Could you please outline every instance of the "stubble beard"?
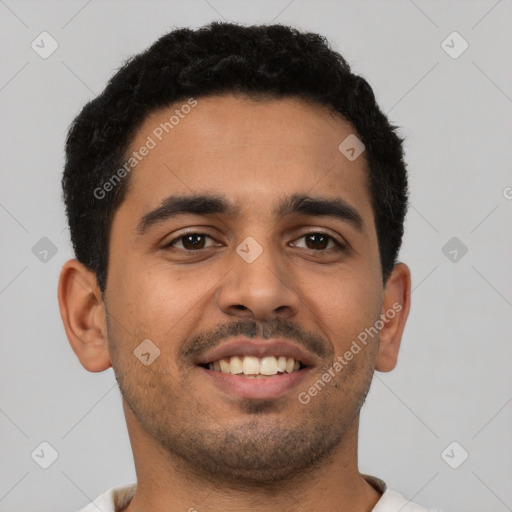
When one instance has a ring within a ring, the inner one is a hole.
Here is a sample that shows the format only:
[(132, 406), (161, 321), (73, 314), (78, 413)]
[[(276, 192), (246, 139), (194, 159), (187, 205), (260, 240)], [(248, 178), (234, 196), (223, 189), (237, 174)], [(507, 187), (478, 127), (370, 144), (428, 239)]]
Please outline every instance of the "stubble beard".
[[(274, 400), (241, 403), (238, 417), (223, 426), (208, 410), (209, 404), (205, 404), (198, 394), (186, 384), (186, 377), (179, 386), (174, 379), (166, 379), (167, 371), (142, 373), (135, 358), (129, 360), (130, 354), (124, 354), (118, 343), (111, 346), (111, 360), (124, 402), (130, 413), (155, 445), (162, 448), (173, 463), (197, 478), (234, 487), (272, 487), (288, 480), (310, 478), (311, 470), (327, 462), (339, 449), (348, 430), (358, 419), (372, 381), (374, 366), (370, 361), (375, 355), (370, 355), (366, 363), (355, 364), (355, 359), (345, 367), (334, 383), (328, 384), (310, 404), (302, 406), (304, 412), (299, 417), (287, 418)], [(343, 400), (330, 400), (334, 395), (343, 396)], [(112, 336), (106, 317), (110, 341)], [(331, 366), (326, 363), (325, 372)]]
[[(250, 402), (242, 405), (240, 415), (246, 418), (243, 422), (237, 421), (222, 425), (206, 412), (200, 401), (195, 402), (188, 397), (181, 401), (176, 395), (164, 401), (174, 405), (172, 410), (161, 403), (152, 403), (135, 390), (146, 389), (140, 382), (133, 386), (118, 377), (119, 387), (127, 406), (142, 428), (169, 456), (181, 468), (201, 479), (235, 487), (256, 486), (266, 486), (270, 488), (287, 480), (299, 479), (319, 465), (324, 464), (337, 452), (348, 430), (359, 417), (359, 413), (371, 385), (373, 370), (365, 376), (364, 391), (357, 399), (345, 403), (346, 409), (332, 409), (327, 396), (335, 390), (324, 390), (325, 399), (322, 403), (304, 405), (304, 418), (286, 421), (286, 415), (279, 412), (277, 404), (271, 401)], [(347, 375), (353, 372), (346, 366)], [(167, 394), (161, 392), (159, 399)], [(343, 389), (343, 382), (338, 384)]]

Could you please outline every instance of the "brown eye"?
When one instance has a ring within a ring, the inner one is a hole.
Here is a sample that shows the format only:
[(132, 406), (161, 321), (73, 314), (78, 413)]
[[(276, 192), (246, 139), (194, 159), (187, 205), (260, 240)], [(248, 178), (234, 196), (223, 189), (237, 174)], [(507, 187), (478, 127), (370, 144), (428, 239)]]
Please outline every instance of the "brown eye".
[[(205, 242), (207, 238), (212, 239), (211, 237), (205, 234), (197, 233), (188, 233), (174, 239), (165, 246), (165, 248), (174, 247), (188, 251), (199, 250), (205, 248)], [(175, 247), (181, 241), (181, 247)]]
[[(333, 248), (343, 249), (344, 247), (341, 243), (337, 242), (333, 237), (322, 232), (313, 232), (305, 234), (296, 240), (305, 239), (305, 244), (304, 248), (309, 249), (315, 251), (322, 251)], [(331, 244), (329, 247), (329, 242)]]
[(311, 249), (324, 249), (327, 247), (330, 237), (324, 235), (319, 233), (315, 234), (310, 234), (306, 235), (306, 245)]

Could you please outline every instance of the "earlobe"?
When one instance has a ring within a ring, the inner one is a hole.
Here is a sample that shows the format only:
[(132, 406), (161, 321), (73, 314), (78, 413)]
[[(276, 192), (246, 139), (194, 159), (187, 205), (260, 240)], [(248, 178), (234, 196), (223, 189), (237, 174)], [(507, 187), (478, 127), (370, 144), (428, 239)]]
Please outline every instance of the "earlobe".
[(59, 279), (58, 290), (59, 309), (69, 343), (82, 364), (88, 371), (99, 372), (111, 367), (111, 363), (108, 348), (108, 342), (105, 313), (105, 307), (94, 273), (75, 259), (68, 261), (63, 265)]
[(381, 315), (382, 327), (380, 331), (380, 337), (379, 350), (376, 369), (382, 372), (388, 372), (394, 369), (396, 365), (402, 336), (410, 308), (411, 282), (410, 269), (403, 263), (398, 263), (395, 266), (387, 282), (384, 293), (382, 311)]

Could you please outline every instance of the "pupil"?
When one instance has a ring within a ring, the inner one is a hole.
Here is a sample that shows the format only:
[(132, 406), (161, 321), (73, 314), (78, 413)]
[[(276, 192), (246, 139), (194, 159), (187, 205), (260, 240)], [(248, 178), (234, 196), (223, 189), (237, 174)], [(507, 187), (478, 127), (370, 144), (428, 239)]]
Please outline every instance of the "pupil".
[[(194, 234), (190, 235), (186, 235), (185, 238), (185, 247), (194, 249), (198, 249), (198, 245), (202, 245), (200, 240), (198, 244), (197, 242), (197, 238), (201, 238), (202, 236), (203, 235)], [(204, 238), (202, 241), (204, 242)], [(193, 241), (191, 240), (195, 240), (195, 242)]]
[(325, 235), (319, 234), (311, 234), (307, 236), (307, 240), (309, 241), (315, 238), (318, 238), (323, 239), (323, 243), (321, 243), (320, 248), (317, 244), (313, 243), (313, 247), (309, 247), (311, 244), (308, 243), (308, 248), (311, 248), (318, 249), (318, 248), (322, 249), (326, 247), (328, 240), (328, 239)]

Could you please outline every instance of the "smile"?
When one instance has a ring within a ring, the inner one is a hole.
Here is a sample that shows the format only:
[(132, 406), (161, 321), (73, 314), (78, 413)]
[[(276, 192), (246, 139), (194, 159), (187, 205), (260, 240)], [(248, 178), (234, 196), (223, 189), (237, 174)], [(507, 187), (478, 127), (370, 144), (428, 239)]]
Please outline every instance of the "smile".
[(242, 377), (252, 376), (271, 377), (276, 375), (285, 373), (289, 374), (298, 371), (305, 366), (301, 362), (291, 357), (281, 356), (268, 356), (259, 358), (254, 356), (234, 356), (226, 358), (222, 358), (203, 366), (211, 370), (225, 374), (238, 375)]

